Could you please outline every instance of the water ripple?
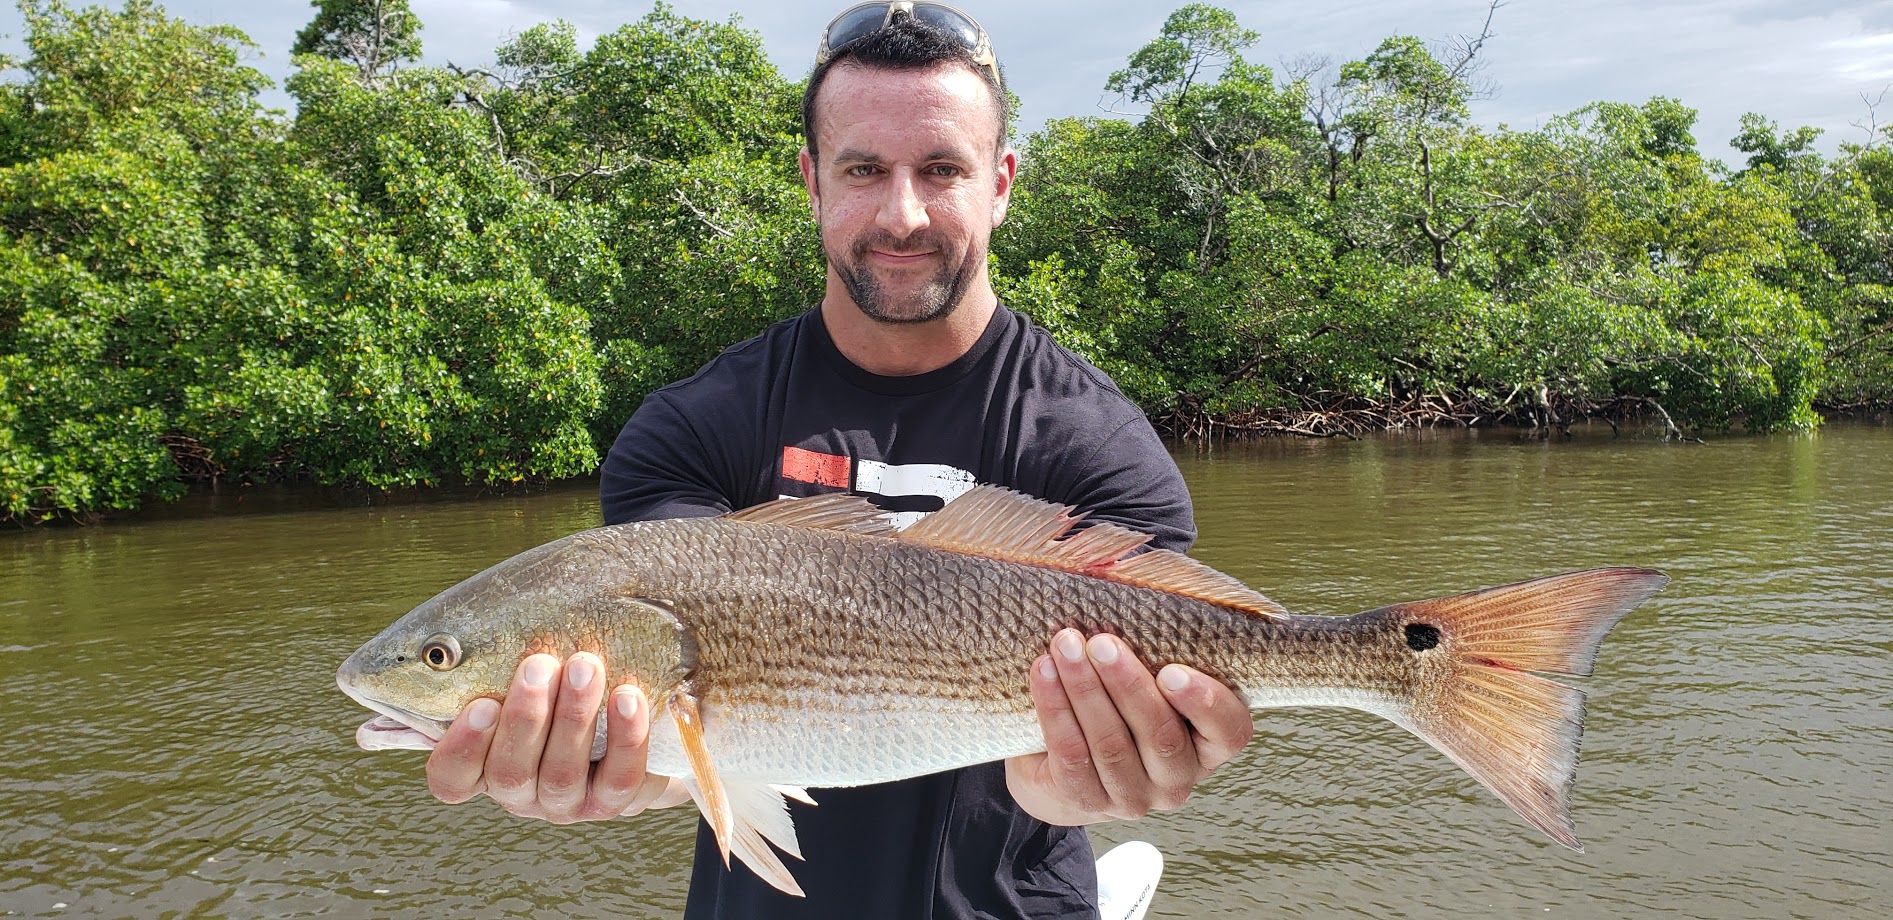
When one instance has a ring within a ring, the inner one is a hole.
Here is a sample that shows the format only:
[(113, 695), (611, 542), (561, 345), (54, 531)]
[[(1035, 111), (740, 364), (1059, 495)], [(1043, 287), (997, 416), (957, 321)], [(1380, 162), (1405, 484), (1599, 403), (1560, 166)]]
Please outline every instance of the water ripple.
[[(1537, 834), (1438, 753), (1393, 726), (1356, 712), (1265, 712), (1253, 748), (1202, 788), (1184, 811), (1096, 829), (1100, 844), (1137, 837), (1158, 843), (1170, 866), (1152, 917), (1760, 917), (1879, 918), (1892, 888), (1893, 624), (1885, 599), (1893, 592), (1893, 430), (1835, 428), (1814, 439), (1739, 439), (1685, 447), (1592, 439), (1561, 445), (1514, 443), (1501, 435), (1396, 437), (1350, 443), (1268, 442), (1182, 456), (1204, 534), (1196, 554), (1301, 611), (1341, 613), (1600, 563), (1664, 567), (1676, 580), (1612, 634), (1587, 688), (1590, 718), (1573, 804), (1587, 853), (1571, 854)], [(406, 506), (323, 507), (207, 517), (165, 513), (143, 522), (0, 538), (0, 654), (10, 685), (0, 727), (0, 916), (667, 916), (681, 912), (695, 818), (679, 810), (598, 826), (559, 828), (514, 820), (487, 802), (448, 808), (426, 796), (420, 754), (357, 752), (349, 740), (366, 713), (332, 689), (333, 667), (356, 645), (416, 602), (499, 558), (597, 521), (590, 490)]]

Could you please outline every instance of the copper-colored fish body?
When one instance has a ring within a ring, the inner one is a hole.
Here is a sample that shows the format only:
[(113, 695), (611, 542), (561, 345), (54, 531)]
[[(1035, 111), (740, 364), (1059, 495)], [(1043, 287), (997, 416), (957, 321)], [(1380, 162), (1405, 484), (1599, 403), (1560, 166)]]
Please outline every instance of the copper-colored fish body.
[[(1577, 847), (1567, 807), (1582, 719), (1582, 692), (1528, 672), (1585, 675), (1609, 628), (1668, 579), (1647, 569), (1598, 569), (1340, 617), (1296, 616), (1225, 575), (1171, 552), (1133, 554), (1143, 537), (1106, 523), (1074, 532), (1069, 510), (982, 486), (904, 532), (892, 533), (869, 504), (847, 495), (779, 502), (724, 517), (629, 524), (578, 534), (501, 563), (422, 605), (352, 656), (337, 679), (351, 696), (428, 736), (477, 695), (501, 696), (518, 661), (528, 653), (594, 651), (606, 662), (610, 684), (637, 683), (659, 705), (651, 736), (650, 770), (684, 779), (726, 848), (784, 891), (798, 890), (774, 849), (797, 855), (783, 796), (807, 800), (801, 788), (886, 782), (1044, 749), (1026, 682), (1031, 665), (1061, 628), (1119, 635), (1152, 670), (1177, 661), (1234, 687), (1252, 707), (1347, 706), (1386, 717), (1438, 747), (1550, 837)], [(452, 636), (462, 653), (452, 667), (439, 668), (421, 652), (430, 637)]]

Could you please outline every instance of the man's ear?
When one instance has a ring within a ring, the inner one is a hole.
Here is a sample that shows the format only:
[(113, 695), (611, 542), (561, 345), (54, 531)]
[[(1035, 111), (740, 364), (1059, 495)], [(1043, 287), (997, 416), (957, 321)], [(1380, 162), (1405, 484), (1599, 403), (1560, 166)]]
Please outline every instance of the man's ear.
[(1009, 146), (1000, 155), (995, 165), (995, 200), (991, 225), (996, 228), (1002, 224), (1008, 212), (1010, 195), (1013, 187), (1019, 163), (1018, 152)]
[(819, 222), (820, 213), (819, 181), (816, 172), (816, 163), (808, 148), (804, 146), (799, 152), (798, 163), (810, 202), (812, 218)]

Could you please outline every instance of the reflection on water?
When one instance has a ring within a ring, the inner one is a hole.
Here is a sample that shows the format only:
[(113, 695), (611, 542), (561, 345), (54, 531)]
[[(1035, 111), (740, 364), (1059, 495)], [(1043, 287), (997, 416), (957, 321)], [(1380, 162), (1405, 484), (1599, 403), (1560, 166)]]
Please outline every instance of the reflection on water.
[[(1221, 772), (1184, 811), (1098, 830), (1101, 843), (1141, 836), (1166, 851), (1169, 869), (1151, 916), (1505, 916), (1882, 917), (1893, 878), (1887, 775), (1893, 772), (1893, 622), (1885, 599), (1893, 595), (1893, 429), (1840, 425), (1817, 435), (1676, 446), (1595, 436), (1546, 445), (1502, 433), (1409, 435), (1350, 442), (1273, 441), (1179, 452), (1204, 532), (1196, 554), (1302, 612), (1341, 613), (1600, 563), (1662, 567), (1676, 580), (1615, 631), (1599, 660), (1574, 808), (1589, 853), (1572, 854), (1543, 839), (1424, 744), (1365, 714), (1315, 711), (1267, 713), (1250, 754)], [(681, 810), (600, 826), (557, 828), (512, 819), (488, 803), (449, 809), (425, 796), (419, 753), (361, 754), (350, 741), (365, 713), (332, 688), (333, 667), (360, 642), (431, 593), (506, 555), (597, 522), (593, 491), (583, 484), (517, 497), (448, 496), (375, 507), (244, 489), (128, 522), (0, 538), (0, 765), (0, 916), (670, 916), (680, 912), (694, 819)]]

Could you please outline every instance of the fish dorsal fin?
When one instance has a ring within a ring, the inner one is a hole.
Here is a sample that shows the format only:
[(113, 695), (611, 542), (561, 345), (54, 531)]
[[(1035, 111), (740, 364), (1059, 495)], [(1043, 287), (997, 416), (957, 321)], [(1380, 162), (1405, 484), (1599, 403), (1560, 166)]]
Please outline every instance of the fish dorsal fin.
[(724, 515), (725, 520), (807, 528), (837, 530), (873, 536), (892, 536), (896, 529), (883, 511), (861, 496), (847, 493), (835, 493), (803, 498), (781, 498)]
[(977, 486), (896, 535), (903, 542), (1012, 562), (1045, 567), (1183, 595), (1271, 618), (1288, 615), (1281, 606), (1233, 578), (1181, 554), (1162, 549), (1130, 556), (1151, 537), (1114, 524), (1098, 523), (1073, 533), (1072, 529), (1084, 517), (1071, 509), (993, 485)]

